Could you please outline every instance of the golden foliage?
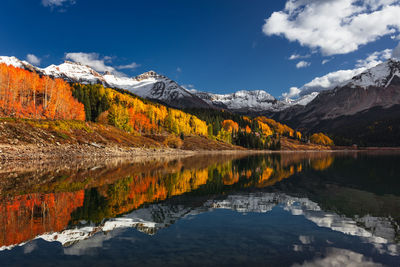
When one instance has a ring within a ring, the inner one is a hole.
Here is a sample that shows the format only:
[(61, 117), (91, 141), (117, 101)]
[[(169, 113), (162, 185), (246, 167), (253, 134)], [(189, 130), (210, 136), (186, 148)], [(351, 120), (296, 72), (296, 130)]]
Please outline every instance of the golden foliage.
[(222, 123), (222, 128), (226, 131), (230, 133), (234, 132), (238, 132), (239, 128), (239, 127), (238, 123), (237, 123), (232, 120), (224, 120)]
[(310, 141), (315, 144), (330, 146), (333, 146), (334, 144), (333, 140), (329, 138), (329, 137), (322, 133), (316, 133), (311, 136)]
[(263, 116), (259, 117), (256, 118), (256, 119), (260, 124), (260, 122), (266, 124), (271, 128), (272, 128), (274, 132), (280, 135), (286, 135), (290, 137), (294, 137), (294, 130), (288, 126), (275, 121), (275, 120), (267, 118)]

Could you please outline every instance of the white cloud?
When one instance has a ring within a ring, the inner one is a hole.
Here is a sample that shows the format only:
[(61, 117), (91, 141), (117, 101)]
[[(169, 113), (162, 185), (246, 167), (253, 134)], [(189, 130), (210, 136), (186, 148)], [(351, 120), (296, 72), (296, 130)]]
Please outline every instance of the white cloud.
[(326, 59), (322, 60), (321, 64), (324, 65), (332, 60), (334, 58), (329, 58), (331, 59)]
[(131, 69), (133, 70), (141, 66), (140, 65), (140, 64), (135, 63), (137, 62), (132, 62), (131, 64), (125, 65), (121, 65), (116, 68), (119, 69)]
[(116, 70), (115, 68), (111, 66), (106, 66), (105, 61), (109, 59), (109, 57), (101, 58), (100, 57), (98, 53), (85, 53), (79, 52), (77, 53), (66, 53), (65, 56), (66, 59), (86, 65), (90, 67), (99, 72), (109, 72), (114, 74), (118, 76), (124, 76), (124, 74), (117, 71)]
[(393, 50), (392, 54), (392, 58), (394, 58), (400, 60), (400, 42), (397, 47)]
[(292, 54), (289, 58), (289, 60), (303, 59), (308, 58), (312, 55), (307, 54), (307, 55)]
[(301, 61), (296, 64), (296, 68), (305, 68), (310, 66), (311, 64), (310, 62), (302, 61)]
[(391, 58), (392, 53), (392, 49), (386, 49), (384, 50), (375, 52), (371, 54), (369, 54), (367, 58), (362, 60), (357, 60), (357, 62), (356, 67), (359, 68), (367, 68), (365, 69), (371, 68)]
[(281, 95), (285, 98), (294, 98), (298, 97), (301, 91), (299, 88), (295, 87), (292, 87), (290, 88), (288, 93), (284, 93)]
[(33, 54), (27, 54), (26, 59), (28, 62), (34, 65), (40, 65), (41, 59), (36, 56)]
[(104, 56), (103, 58), (105, 62), (110, 63), (111, 63), (114, 57), (110, 56)]
[(313, 80), (306, 84), (301, 87), (301, 93), (298, 95), (302, 96), (310, 93), (315, 92), (332, 89), (339, 84), (340, 84), (365, 71), (365, 68), (355, 68), (357, 69), (345, 70), (341, 70), (329, 73), (323, 76), (314, 78)]
[(76, 3), (76, 1), (74, 0), (42, 0), (42, 5), (46, 7), (60, 7), (67, 4), (72, 5)]
[(309, 47), (312, 49), (320, 49), (324, 55), (345, 54), (357, 50), (360, 45), (364, 45), (374, 41), (385, 35), (397, 35), (400, 31), (400, 20), (398, 16), (400, 13), (400, 0), (366, 0), (362, 1), (356, 0), (287, 0), (284, 10), (272, 13), (263, 26), (263, 32), (267, 35), (280, 35), (285, 37), (290, 41), (298, 41), (301, 45)]
[(176, 71), (180, 73), (182, 72), (182, 69), (179, 67), (177, 67)]
[(305, 84), (297, 90), (294, 90), (295, 87), (290, 88), (289, 92), (281, 94), (285, 98), (295, 98), (299, 96), (303, 96), (309, 94), (313, 92), (320, 92), (320, 91), (332, 89), (338, 85), (343, 83), (347, 81), (366, 70), (375, 66), (390, 58), (392, 51), (391, 49), (387, 49), (375, 52), (370, 54), (364, 59), (356, 61), (355, 69), (341, 70), (335, 71), (327, 74), (323, 76), (314, 78), (313, 80)]

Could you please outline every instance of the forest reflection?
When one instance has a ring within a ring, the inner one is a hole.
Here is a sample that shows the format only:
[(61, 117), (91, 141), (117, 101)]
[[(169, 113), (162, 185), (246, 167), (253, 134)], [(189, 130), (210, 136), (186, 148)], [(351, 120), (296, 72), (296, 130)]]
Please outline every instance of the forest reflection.
[(51, 166), (44, 168), (31, 168), (8, 171), (3, 169), (0, 175), (0, 248), (22, 243), (32, 239), (43, 233), (58, 232), (84, 221), (98, 224), (106, 219), (116, 217), (139, 208), (144, 204), (153, 203), (191, 192), (201, 192), (201, 194), (220, 194), (234, 190), (249, 188), (262, 188), (271, 186), (298, 173), (308, 170), (322, 171), (330, 167), (334, 161), (334, 155), (327, 153), (290, 153), (286, 154), (273, 154), (250, 156), (237, 155), (188, 157), (171, 160), (155, 160), (148, 162), (129, 162), (116, 160), (101, 165)]

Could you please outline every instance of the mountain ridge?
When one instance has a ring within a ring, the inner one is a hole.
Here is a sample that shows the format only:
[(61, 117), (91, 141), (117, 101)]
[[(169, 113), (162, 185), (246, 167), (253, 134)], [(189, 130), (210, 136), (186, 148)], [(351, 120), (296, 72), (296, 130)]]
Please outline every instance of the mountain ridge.
[(217, 94), (187, 89), (168, 77), (151, 70), (134, 77), (121, 77), (107, 71), (102, 74), (96, 71), (89, 66), (80, 63), (69, 61), (65, 61), (59, 65), (51, 65), (45, 68), (36, 67), (26, 62), (13, 57), (0, 56), (0, 62), (17, 67), (23, 68), (56, 78), (61, 78), (71, 83), (94, 84), (101, 84), (107, 87), (127, 90), (141, 97), (152, 100), (159, 101), (173, 107), (180, 108), (210, 108), (227, 109), (236, 112), (244, 112), (253, 111), (257, 112), (265, 110), (280, 111), (294, 105), (305, 105), (314, 98), (314, 95), (305, 96), (302, 101), (294, 100), (289, 101), (277, 99), (264, 90), (242, 90), (228, 94)]

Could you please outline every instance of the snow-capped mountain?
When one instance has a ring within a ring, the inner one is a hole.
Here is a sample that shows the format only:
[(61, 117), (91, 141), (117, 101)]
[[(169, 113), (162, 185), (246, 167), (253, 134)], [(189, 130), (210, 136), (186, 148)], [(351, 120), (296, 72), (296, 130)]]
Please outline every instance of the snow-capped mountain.
[(38, 68), (32, 65), (26, 61), (19, 60), (18, 58), (11, 56), (13, 57), (4, 56), (0, 56), (0, 63), (4, 63), (4, 64), (13, 66), (17, 68), (28, 69), (26, 70), (36, 71), (40, 71), (40, 68)]
[(243, 90), (230, 94), (215, 94), (203, 92), (195, 92), (195, 94), (205, 101), (211, 105), (222, 108), (226, 109), (239, 111), (242, 110), (256, 110), (254, 111), (269, 109), (273, 109), (278, 102), (273, 96), (262, 90), (258, 90), (252, 91)]
[(93, 84), (100, 83), (106, 85), (105, 80), (102, 75), (91, 68), (82, 64), (69, 61), (65, 61), (65, 62), (59, 65), (51, 65), (41, 70), (43, 74), (57, 78), (61, 78), (66, 80), (69, 82), (77, 82), (85, 84)]
[(306, 96), (298, 100), (284, 101), (278, 100), (265, 91), (261, 90), (248, 91), (244, 90), (229, 94), (216, 94), (198, 91), (188, 90), (169, 78), (152, 71), (147, 72), (135, 77), (121, 77), (108, 72), (101, 74), (90, 67), (76, 62), (66, 61), (59, 65), (51, 65), (45, 68), (40, 68), (33, 66), (25, 61), (21, 61), (14, 57), (0, 57), (0, 63), (4, 63), (10, 65), (35, 71), (43, 75), (48, 75), (52, 77), (64, 79), (69, 82), (76, 82), (86, 84), (101, 84), (107, 87), (123, 89), (127, 90), (143, 98), (159, 101), (171, 106), (179, 108), (222, 108), (237, 111), (245, 112), (252, 111), (256, 112), (261, 111), (280, 111), (295, 105), (305, 105), (314, 98)]
[(149, 71), (133, 78), (119, 77), (109, 73), (107, 73), (103, 76), (105, 83), (111, 87), (123, 89), (127, 90), (143, 98), (157, 100), (177, 108), (211, 108), (208, 104), (201, 99), (184, 88), (174, 81), (165, 76), (159, 74), (154, 71)]
[(86, 84), (100, 84), (109, 87), (127, 90), (143, 98), (159, 101), (173, 107), (182, 108), (210, 108), (209, 104), (179, 85), (179, 84), (165, 76), (158, 74), (154, 71), (150, 71), (135, 77), (121, 77), (108, 72), (101, 74), (90, 67), (76, 62), (66, 61), (59, 65), (51, 65), (45, 68), (41, 68), (35, 67), (25, 61), (21, 61), (14, 57), (4, 57), (0, 57), (0, 62), (20, 68), (28, 69), (39, 73), (43, 75), (47, 75), (56, 78), (62, 78), (69, 82), (76, 82)]
[(396, 59), (389, 59), (389, 60), (374, 67), (352, 78), (350, 81), (342, 83), (339, 87), (342, 86), (346, 86), (354, 88), (357, 87), (361, 87), (367, 89), (370, 87), (380, 87), (385, 88), (392, 84), (394, 78), (396, 80), (400, 79), (400, 61)]
[(319, 92), (312, 92), (312, 93), (302, 96), (296, 99), (286, 98), (283, 99), (282, 102), (285, 102), (286, 105), (293, 106), (297, 105), (304, 106), (305, 106), (313, 100), (318, 96)]
[[(284, 110), (274, 114), (267, 114), (275, 119), (287, 124), (295, 128), (300, 128), (310, 132), (321, 131), (346, 139), (351, 140), (355, 143), (368, 142), (368, 145), (375, 146), (396, 146), (400, 144), (392, 140), (398, 140), (397, 121), (400, 117), (400, 61), (396, 59), (391, 59), (387, 61), (367, 70), (360, 74), (330, 90), (322, 91), (309, 103), (303, 107), (298, 106)], [(388, 141), (381, 144), (383, 134)], [(382, 123), (386, 126), (377, 127), (377, 123)], [(360, 139), (360, 135), (366, 136)]]
[(217, 107), (226, 109), (237, 112), (264, 112), (262, 111), (278, 112), (286, 109), (292, 106), (298, 105), (305, 106), (315, 98), (319, 93), (313, 93), (302, 97), (297, 99), (288, 99), (279, 100), (263, 90), (253, 90), (255, 91), (243, 90), (229, 94), (216, 94), (204, 92), (196, 91), (193, 90), (192, 92), (211, 105)]

